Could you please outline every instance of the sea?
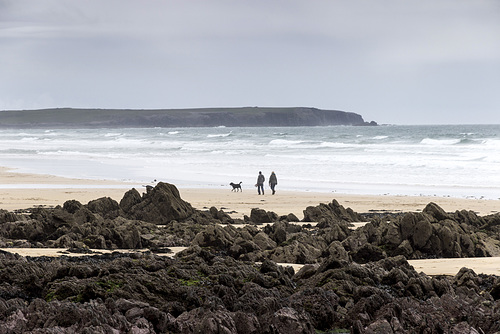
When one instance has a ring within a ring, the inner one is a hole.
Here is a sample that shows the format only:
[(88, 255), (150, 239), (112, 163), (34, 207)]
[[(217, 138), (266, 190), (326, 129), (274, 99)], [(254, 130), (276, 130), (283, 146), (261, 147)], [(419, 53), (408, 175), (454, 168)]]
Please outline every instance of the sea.
[[(430, 196), (495, 199), (500, 199), (500, 125), (384, 125), (380, 126), (274, 127), (152, 128), (46, 129), (0, 129), (0, 166), (11, 168), (14, 172), (47, 174), (75, 178), (126, 181), (146, 185), (161, 181), (175, 184), (179, 188), (204, 188), (231, 189), (229, 182), (241, 183), (243, 191), (254, 191), (258, 172), (262, 171), (267, 179), (273, 170), (278, 178), (278, 190), (302, 191), (353, 194)], [(38, 185), (45, 188), (51, 185)], [(32, 185), (14, 185), (19, 187)]]

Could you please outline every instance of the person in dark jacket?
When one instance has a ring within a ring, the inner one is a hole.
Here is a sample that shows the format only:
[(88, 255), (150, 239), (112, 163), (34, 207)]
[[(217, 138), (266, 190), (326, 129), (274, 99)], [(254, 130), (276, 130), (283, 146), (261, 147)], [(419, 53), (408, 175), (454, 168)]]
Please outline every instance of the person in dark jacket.
[(264, 189), (263, 185), (264, 185), (265, 178), (261, 171), (259, 171), (259, 174), (257, 180), (257, 185), (256, 183), (258, 190), (258, 194), (260, 195), (262, 190), (262, 195), (264, 195)]
[(276, 194), (275, 193), (275, 186), (276, 186), (278, 182), (277, 183), (277, 178), (275, 172), (273, 171), (270, 176), (269, 179), (269, 184), (272, 191), (272, 195)]

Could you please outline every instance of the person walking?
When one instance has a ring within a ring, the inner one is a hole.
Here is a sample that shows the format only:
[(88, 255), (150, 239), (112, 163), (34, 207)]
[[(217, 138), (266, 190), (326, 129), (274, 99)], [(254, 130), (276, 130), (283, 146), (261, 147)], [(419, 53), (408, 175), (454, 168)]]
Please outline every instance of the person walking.
[(270, 176), (269, 179), (269, 184), (272, 191), (272, 195), (276, 194), (275, 193), (275, 186), (276, 186), (278, 182), (277, 181), (277, 177), (274, 171), (273, 171)]
[(258, 190), (258, 194), (260, 195), (262, 190), (262, 195), (264, 195), (264, 186), (265, 178), (261, 171), (259, 171), (259, 174), (257, 180), (257, 185), (256, 183)]

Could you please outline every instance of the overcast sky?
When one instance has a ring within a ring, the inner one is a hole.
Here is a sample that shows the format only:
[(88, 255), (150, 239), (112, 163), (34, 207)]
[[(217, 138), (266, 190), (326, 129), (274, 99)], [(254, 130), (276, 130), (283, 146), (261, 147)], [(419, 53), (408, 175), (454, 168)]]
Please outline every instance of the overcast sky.
[(228, 0), (0, 0), (0, 110), (60, 107), (149, 109), (166, 108), (261, 106), (302, 106), (349, 111), (361, 114), (366, 121), (397, 124), (500, 123), (500, 1), (496, 0), (379, 0), (251, 0), (244, 1)]

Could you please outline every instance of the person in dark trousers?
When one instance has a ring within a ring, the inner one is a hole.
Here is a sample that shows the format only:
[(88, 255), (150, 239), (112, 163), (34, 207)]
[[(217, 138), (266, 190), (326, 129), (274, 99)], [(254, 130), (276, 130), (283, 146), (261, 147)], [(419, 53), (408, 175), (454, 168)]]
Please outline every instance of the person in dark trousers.
[(257, 182), (258, 194), (260, 195), (262, 190), (262, 195), (264, 195), (264, 184), (265, 178), (261, 171), (259, 171), (259, 176), (258, 174)]
[(277, 183), (277, 178), (275, 172), (273, 171), (270, 176), (269, 179), (269, 184), (272, 191), (272, 195), (276, 194), (275, 193), (275, 186), (276, 186), (278, 182)]

